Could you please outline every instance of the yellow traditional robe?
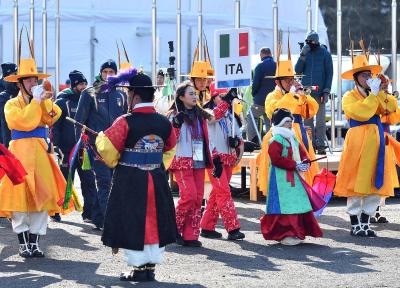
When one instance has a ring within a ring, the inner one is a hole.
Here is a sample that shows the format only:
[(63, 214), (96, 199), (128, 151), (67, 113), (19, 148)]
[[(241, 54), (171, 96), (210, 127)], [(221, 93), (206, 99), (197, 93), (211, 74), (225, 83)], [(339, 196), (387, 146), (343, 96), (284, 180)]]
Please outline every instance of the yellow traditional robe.
[[(33, 212), (48, 211), (50, 216), (60, 212), (65, 213), (73, 210), (73, 205), (72, 198), (67, 211), (62, 211), (57, 202), (64, 197), (66, 182), (57, 164), (51, 155), (47, 153), (48, 145), (44, 139), (40, 138), (24, 138), (10, 141), (9, 150), (19, 159), (26, 171), (25, 182), (14, 186), (6, 176), (3, 177), (0, 184), (0, 216), (7, 217), (11, 217), (13, 211), (24, 212)], [(6, 121), (10, 130), (30, 131), (38, 127), (52, 126), (62, 114), (61, 109), (49, 99), (43, 101), (39, 104), (34, 98), (28, 105), (22, 95), (12, 99), (7, 102), (4, 109)]]
[[(284, 95), (281, 89), (277, 85), (275, 90), (268, 94), (265, 103), (265, 112), (270, 120), (274, 111), (279, 108), (284, 108), (290, 110), (292, 114), (299, 114), (304, 120), (306, 117), (310, 118), (314, 117), (318, 111), (319, 105), (313, 97), (304, 95), (298, 97), (289, 92)], [(258, 168), (258, 186), (265, 196), (268, 187), (269, 165), (268, 145), (269, 141), (272, 137), (272, 133), (271, 130), (263, 137), (262, 148), (257, 160)], [(309, 149), (307, 150), (302, 141), (300, 126), (298, 123), (293, 123), (293, 129), (300, 144), (307, 153), (308, 158), (312, 160), (316, 158), (314, 148), (313, 148), (311, 139), (307, 136), (309, 145)], [(314, 177), (319, 171), (318, 162), (313, 162), (308, 171), (304, 173), (305, 179), (308, 184), (312, 185)]]
[[(357, 196), (378, 195), (385, 197), (393, 195), (393, 191), (394, 183), (393, 179), (394, 159), (394, 149), (389, 145), (385, 145), (384, 180), (383, 186), (378, 190), (375, 186), (375, 178), (379, 147), (379, 134), (377, 125), (373, 124), (365, 125), (354, 127), (347, 132), (339, 166), (334, 194), (338, 196), (349, 197)], [(357, 87), (343, 95), (342, 105), (346, 118), (361, 121), (366, 121), (375, 115), (384, 115), (385, 110), (390, 114), (383, 119), (388, 124), (398, 121), (398, 109), (397, 100), (392, 96), (380, 91), (377, 97), (371, 93), (366, 97), (359, 92)], [(397, 142), (392, 144), (398, 146)], [(395, 139), (391, 141), (389, 136), (389, 143)]]

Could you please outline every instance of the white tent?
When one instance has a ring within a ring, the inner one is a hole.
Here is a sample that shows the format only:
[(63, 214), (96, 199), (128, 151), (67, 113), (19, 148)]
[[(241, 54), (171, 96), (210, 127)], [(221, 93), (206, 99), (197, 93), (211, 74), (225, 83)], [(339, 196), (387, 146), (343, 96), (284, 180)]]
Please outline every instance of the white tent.
[[(60, 1), (61, 35), (60, 63), (61, 69), (61, 83), (66, 80), (70, 71), (76, 69), (80, 70), (90, 79), (91, 56), (94, 57), (95, 75), (101, 63), (110, 58), (117, 59), (116, 40), (122, 39), (125, 43), (131, 61), (135, 67), (142, 66), (146, 72), (151, 70), (151, 14), (152, 0), (115, 1), (95, 0), (70, 0)], [(253, 31), (253, 46), (255, 50), (250, 52), (255, 53), (263, 46), (273, 47), (273, 39), (272, 0), (241, 0), (241, 25), (245, 27), (251, 27)], [(176, 0), (158, 0), (157, 5), (157, 67), (167, 67), (169, 54), (167, 41), (173, 40), (176, 48)], [(306, 0), (293, 1), (287, 0), (278, 0), (279, 28), (285, 32), (290, 29), (292, 52), (298, 52), (297, 42), (304, 41), (307, 29), (306, 10)], [(234, 27), (234, 0), (203, 0), (203, 27), (212, 54), (214, 29), (229, 28)], [(197, 42), (197, 32), (198, 0), (182, 0), (182, 74), (187, 74), (190, 67), (194, 48)], [(13, 0), (0, 0), (0, 62), (13, 61)], [(55, 67), (55, 0), (47, 0), (48, 20), (48, 72), (54, 75)], [(41, 70), (42, 62), (42, 0), (35, 0), (35, 48), (37, 65)], [(19, 0), (19, 28), (24, 24), (29, 28), (29, 0)], [(328, 44), (326, 27), (319, 11), (318, 29), (321, 43)], [(23, 56), (27, 56), (28, 50), (24, 44)], [(94, 27), (94, 38), (91, 39), (91, 27)], [(94, 55), (91, 55), (91, 45), (94, 45)], [(314, 13), (315, 4), (312, 0), (312, 8)]]

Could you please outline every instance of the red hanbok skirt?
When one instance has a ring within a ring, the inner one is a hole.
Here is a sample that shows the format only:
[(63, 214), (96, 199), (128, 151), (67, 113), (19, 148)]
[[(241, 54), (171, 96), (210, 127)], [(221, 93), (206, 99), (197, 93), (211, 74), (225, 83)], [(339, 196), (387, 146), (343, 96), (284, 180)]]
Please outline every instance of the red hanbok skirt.
[(260, 219), (261, 225), (261, 231), (265, 240), (271, 240), (280, 241), (287, 237), (296, 237), (302, 240), (304, 240), (306, 236), (318, 237), (322, 237), (323, 234), (314, 216), (312, 211), (304, 214), (295, 214), (289, 215), (275, 214), (265, 215)]

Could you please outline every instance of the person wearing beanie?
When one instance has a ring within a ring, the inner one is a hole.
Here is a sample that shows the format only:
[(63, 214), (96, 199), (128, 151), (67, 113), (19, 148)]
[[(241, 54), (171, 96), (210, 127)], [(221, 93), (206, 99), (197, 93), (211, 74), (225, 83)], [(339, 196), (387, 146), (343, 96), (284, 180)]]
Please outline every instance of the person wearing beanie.
[(315, 132), (314, 129), (314, 116), (305, 120), (305, 125), (312, 127), (313, 143), (315, 143), (318, 154), (325, 155), (326, 122), (325, 115), (326, 111), (325, 106), (329, 98), (333, 75), (333, 68), (332, 57), (331, 55), (325, 46), (320, 44), (318, 34), (312, 30), (307, 35), (305, 41), (306, 44), (301, 48), (300, 56), (295, 66), (295, 70), (297, 74), (303, 74), (301, 83), (305, 86), (318, 86), (318, 90), (311, 91), (311, 94), (317, 102), (319, 106), (319, 109), (316, 115), (316, 119)]
[[(220, 107), (223, 102), (227, 102), (231, 106), (235, 97), (234, 90), (220, 89), (215, 89), (215, 81), (210, 84), (211, 100), (204, 107), (208, 109), (209, 113), (214, 115), (215, 119), (207, 122), (209, 139), (210, 139), (213, 161), (215, 169), (207, 169), (208, 176), (211, 182), (212, 190), (209, 196), (200, 224), (202, 237), (217, 239), (223, 235), (215, 230), (220, 214), (225, 228), (228, 233), (228, 240), (239, 240), (246, 237), (240, 230), (240, 225), (234, 203), (231, 194), (229, 183), (231, 179), (233, 167), (237, 165), (240, 160), (243, 153), (244, 145), (239, 125), (229, 109), (220, 111)], [(233, 132), (235, 134), (232, 138)], [(233, 131), (233, 125), (235, 126)]]
[[(79, 70), (74, 70), (69, 73), (69, 78), (71, 86), (58, 93), (56, 103), (61, 109), (62, 113), (59, 119), (52, 128), (53, 142), (55, 146), (54, 150), (59, 155), (59, 163), (60, 169), (65, 178), (68, 179), (68, 174), (69, 170), (68, 165), (69, 156), (75, 144), (75, 127), (70, 121), (66, 120), (66, 116), (74, 119), (77, 111), (77, 107), (82, 93), (86, 88), (88, 83), (84, 75)], [(96, 190), (94, 174), (92, 170), (81, 170), (82, 163), (76, 167), (80, 180), (82, 193), (84, 200), (84, 204), (82, 216), (84, 222), (89, 222), (92, 218), (92, 207), (96, 198), (97, 190)], [(56, 221), (60, 221), (61, 217), (57, 214), (51, 218)]]
[(270, 159), (270, 175), (269, 180), (265, 214), (261, 219), (261, 231), (265, 240), (274, 240), (279, 242), (284, 245), (298, 245), (307, 236), (318, 237), (322, 237), (322, 232), (314, 216), (312, 207), (306, 190), (308, 185), (304, 180), (303, 173), (307, 171), (310, 167), (309, 160), (306, 152), (302, 146), (300, 145), (292, 128), (293, 116), (289, 110), (282, 108), (274, 110), (272, 117), (272, 137), (269, 141), (268, 152)]
[[(288, 56), (288, 60), (278, 60), (275, 76), (270, 77), (275, 80), (276, 86), (273, 92), (268, 94), (265, 103), (265, 110), (268, 118), (271, 119), (274, 111), (279, 108), (286, 108), (292, 113), (294, 118), (293, 129), (300, 144), (304, 149), (311, 160), (316, 158), (314, 149), (310, 138), (303, 123), (304, 119), (312, 118), (317, 113), (319, 105), (311, 95), (305, 93), (301, 84), (296, 81), (293, 77), (301, 75), (295, 75), (291, 59), (289, 49)], [(258, 184), (261, 191), (266, 194), (269, 174), (269, 165), (268, 146), (269, 140), (272, 136), (272, 133), (267, 133), (263, 139), (261, 152), (259, 156)], [(306, 181), (309, 185), (312, 185), (314, 176), (320, 172), (317, 161), (311, 163), (310, 169), (304, 173)]]
[(176, 228), (174, 213), (174, 205), (165, 170), (169, 165), (175, 152), (176, 138), (171, 124), (166, 117), (156, 112), (153, 105), (154, 95), (154, 89), (150, 77), (142, 73), (137, 73), (137, 69), (130, 69), (112, 78), (114, 83), (120, 85), (128, 80), (127, 88), (130, 106), (130, 113), (118, 118), (111, 127), (100, 133), (96, 140), (97, 151), (101, 155), (108, 167), (115, 168), (112, 182), (112, 186), (106, 212), (102, 240), (103, 244), (112, 248), (114, 254), (122, 247), (128, 265), (134, 268), (130, 271), (121, 274), (120, 281), (142, 282), (155, 280), (155, 266), (163, 261), (165, 246), (175, 242)]
[(386, 198), (394, 195), (394, 182), (392, 176), (395, 171), (393, 152), (393, 148), (399, 146), (396, 140), (385, 134), (385, 126), (396, 124), (399, 120), (399, 110), (397, 100), (394, 96), (387, 93), (382, 89), (380, 77), (375, 77), (382, 72), (382, 66), (369, 64), (368, 54), (364, 53), (355, 57), (351, 52), (353, 68), (341, 74), (343, 79), (354, 81), (355, 87), (343, 95), (342, 106), (350, 127), (346, 135), (337, 175), (336, 184), (334, 190), (334, 195), (347, 198), (347, 213), (349, 214), (351, 227), (350, 234), (354, 236), (369, 237), (374, 237), (378, 235), (370, 225), (371, 216), (374, 216), (379, 205), (382, 197)]
[(4, 144), (7, 148), (11, 139), (11, 133), (7, 125), (4, 112), (4, 107), (7, 101), (17, 96), (19, 92), (19, 89), (16, 83), (10, 82), (5, 81), (4, 78), (10, 75), (16, 75), (18, 68), (16, 64), (8, 62), (1, 64), (2, 76), (0, 80), (0, 143)]
[(101, 65), (100, 72), (100, 74), (99, 75), (102, 81), (106, 81), (109, 76), (117, 75), (118, 71), (117, 65), (115, 61), (111, 59), (109, 59)]
[[(93, 85), (85, 89), (80, 96), (77, 109), (75, 116), (75, 120), (85, 125), (89, 128), (97, 132), (107, 130), (117, 118), (127, 113), (128, 109), (127, 96), (123, 90), (115, 86), (111, 87), (108, 83), (108, 79), (117, 73), (117, 67), (115, 61), (109, 60), (101, 65), (100, 73)], [(113, 171), (99, 159), (95, 159), (94, 164), (94, 169), (97, 191), (91, 213), (91, 220), (94, 225), (96, 230), (101, 230), (103, 226), (105, 212), (110, 189), (112, 175)], [(75, 132), (76, 142), (79, 139), (82, 131), (81, 128), (75, 127)], [(95, 136), (89, 135), (89, 145), (95, 146)], [(72, 76), (79, 78), (82, 77), (77, 74)]]

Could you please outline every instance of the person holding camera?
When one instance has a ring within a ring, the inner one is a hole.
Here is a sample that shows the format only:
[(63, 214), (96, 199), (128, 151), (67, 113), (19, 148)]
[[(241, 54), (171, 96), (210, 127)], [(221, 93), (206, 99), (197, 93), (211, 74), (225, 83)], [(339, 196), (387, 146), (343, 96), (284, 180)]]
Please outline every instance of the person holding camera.
[(211, 100), (203, 107), (216, 117), (207, 123), (211, 148), (215, 169), (206, 169), (212, 186), (212, 189), (200, 224), (202, 237), (217, 239), (222, 237), (222, 234), (214, 230), (220, 214), (224, 225), (228, 233), (228, 240), (238, 240), (246, 237), (240, 230), (240, 224), (237, 215), (234, 202), (231, 196), (229, 184), (232, 174), (232, 170), (239, 162), (244, 150), (244, 144), (238, 123), (234, 116), (229, 109), (224, 113), (217, 113), (224, 111), (214, 109), (224, 101), (231, 105), (236, 96), (236, 89), (228, 90), (215, 88), (215, 82), (210, 84)]
[(311, 94), (319, 105), (319, 109), (316, 115), (316, 119), (315, 132), (314, 129), (314, 118), (312, 118), (305, 120), (305, 125), (313, 128), (313, 140), (318, 154), (322, 155), (326, 154), (325, 148), (326, 128), (325, 112), (326, 113), (325, 105), (329, 97), (332, 83), (333, 71), (332, 57), (325, 46), (320, 44), (318, 34), (314, 31), (310, 31), (307, 35), (304, 46), (301, 47), (301, 52), (295, 67), (295, 73), (304, 75), (301, 82), (303, 86), (318, 86), (318, 90), (311, 93)]

